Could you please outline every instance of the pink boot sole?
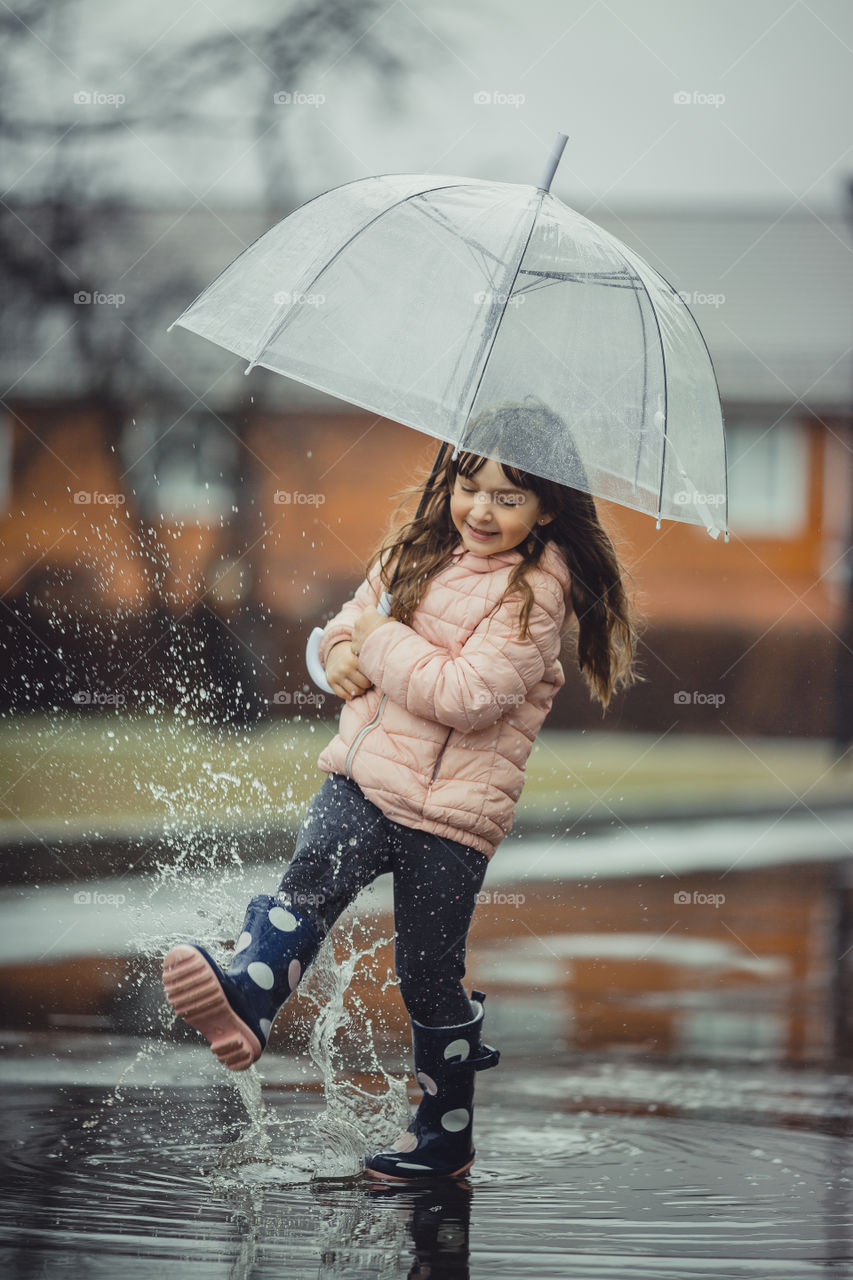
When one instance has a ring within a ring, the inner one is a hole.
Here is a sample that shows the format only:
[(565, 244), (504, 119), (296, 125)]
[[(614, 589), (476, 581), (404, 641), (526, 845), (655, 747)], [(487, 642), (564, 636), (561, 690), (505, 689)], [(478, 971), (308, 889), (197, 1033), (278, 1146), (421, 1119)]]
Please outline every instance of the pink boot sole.
[(174, 1011), (207, 1039), (213, 1052), (224, 1066), (233, 1071), (245, 1071), (261, 1056), (262, 1048), (256, 1036), (231, 1007), (213, 970), (201, 953), (191, 946), (181, 943), (169, 952), (163, 961), (163, 981), (168, 1001)]
[[(407, 1183), (416, 1183), (430, 1180), (428, 1176), (422, 1177), (400, 1177), (383, 1173), (366, 1168), (365, 1173), (370, 1177), (382, 1180), (396, 1181)], [(471, 1168), (474, 1162), (473, 1158), (463, 1166), (451, 1173), (447, 1174), (435, 1174), (434, 1177), (459, 1177), (465, 1175)]]

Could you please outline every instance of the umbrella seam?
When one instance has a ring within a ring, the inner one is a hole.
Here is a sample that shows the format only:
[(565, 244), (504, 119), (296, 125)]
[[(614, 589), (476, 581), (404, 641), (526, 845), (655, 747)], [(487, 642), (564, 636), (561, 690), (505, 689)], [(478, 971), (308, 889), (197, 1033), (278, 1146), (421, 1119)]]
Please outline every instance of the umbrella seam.
[(537, 220), (541, 211), (546, 192), (540, 191), (538, 195), (538, 203), (533, 215), (526, 239), (515, 270), (509, 289), (504, 291), (504, 300), (499, 317), (493, 328), (487, 351), (483, 360), (478, 379), (465, 414), (462, 433), (454, 451), (455, 458), (464, 439), (473, 406), (476, 400), (504, 318), (507, 312), (510, 297), (517, 281)]
[[(355, 231), (338, 248), (300, 292), (309, 293), (322, 276), (347, 249), (367, 230), (382, 218), (410, 201), (426, 194), (446, 190), (453, 190), (469, 184), (461, 182), (451, 185), (425, 188), (395, 201), (381, 210)], [(291, 318), (299, 313), (298, 304), (291, 302), (283, 315), (263, 338), (256, 354), (251, 360), (245, 372), (249, 372), (260, 362), (260, 358), (268, 346), (281, 336)]]

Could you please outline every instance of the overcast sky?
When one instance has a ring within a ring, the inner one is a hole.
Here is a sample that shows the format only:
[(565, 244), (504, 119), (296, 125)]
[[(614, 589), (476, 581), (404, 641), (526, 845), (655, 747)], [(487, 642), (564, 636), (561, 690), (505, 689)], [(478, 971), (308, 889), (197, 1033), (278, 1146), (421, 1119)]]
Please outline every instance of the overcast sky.
[[(810, 206), (822, 212), (840, 211), (853, 166), (853, 5), (847, 0), (529, 0), (395, 0), (374, 10), (364, 31), (399, 53), (407, 68), (396, 98), (367, 67), (358, 46), (342, 51), (334, 42), (299, 84), (279, 84), (250, 28), (266, 16), (289, 12), (281, 0), (121, 0), (65, 5), (56, 0), (49, 27), (18, 43), (32, 97), (33, 115), (53, 100), (69, 124), (111, 114), (130, 119), (121, 105), (71, 105), (77, 92), (122, 95), (136, 107), (147, 68), (205, 33), (232, 32), (252, 50), (242, 82), (223, 91), (210, 82), (200, 106), (206, 130), (170, 122), (163, 128), (119, 129), (111, 146), (108, 172), (133, 200), (183, 208), (199, 197), (208, 205), (256, 206), (263, 194), (262, 166), (280, 164), (294, 203), (341, 183), (373, 173), (428, 172), (536, 183), (557, 131), (571, 136), (554, 187), (556, 195), (585, 212), (651, 205)], [(262, 148), (254, 145), (260, 104), (271, 104), (276, 93), (291, 93)], [(22, 196), (47, 167), (36, 163), (14, 190)]]
[[(323, 181), (313, 153), (348, 176), (382, 168), (445, 171), (515, 181), (536, 181), (557, 130), (571, 136), (554, 190), (569, 202), (601, 198), (620, 205), (659, 202), (786, 202), (798, 196), (836, 208), (842, 183), (853, 170), (853, 7), (846, 0), (788, 5), (777, 0), (619, 0), (589, 3), (548, 0), (498, 0), (464, 7), (460, 15), (432, 0), (416, 10), (448, 44), (431, 41), (432, 59), (423, 62), (412, 86), (408, 114), (389, 118), (336, 91), (346, 65), (331, 69), (318, 83), (328, 88), (327, 135), (319, 118), (299, 142), (306, 171)], [(517, 100), (480, 105), (473, 100), (478, 91)], [(673, 101), (677, 93), (690, 95), (689, 103)]]
[[(208, 107), (215, 132), (204, 137), (180, 127), (119, 133), (114, 151), (116, 182), (142, 201), (182, 207), (199, 195), (208, 203), (253, 205), (262, 189), (260, 168), (270, 157), (249, 143), (259, 93), (303, 95), (282, 106), (281, 161), (297, 203), (344, 181), (380, 172), (432, 172), (536, 183), (557, 131), (571, 138), (553, 190), (567, 202), (589, 212), (597, 201), (616, 209), (651, 204), (791, 206), (798, 199), (823, 212), (839, 210), (853, 165), (853, 5), (843, 0), (539, 0), (395, 1), (373, 18), (374, 32), (402, 55), (410, 69), (395, 101), (354, 51), (330, 54), (297, 85), (278, 85), (266, 65), (264, 47), (252, 48), (252, 90), (218, 95), (211, 84)], [(31, 57), (41, 70), (34, 111), (50, 92), (65, 104), (81, 89), (132, 97), (150, 60), (204, 32), (229, 29), (242, 36), (249, 22), (284, 9), (279, 0), (150, 0), (143, 8), (128, 0), (83, 0), (83, 22), (76, 24), (60, 4), (50, 51), (33, 40)], [(109, 112), (123, 109), (92, 104), (79, 112)]]

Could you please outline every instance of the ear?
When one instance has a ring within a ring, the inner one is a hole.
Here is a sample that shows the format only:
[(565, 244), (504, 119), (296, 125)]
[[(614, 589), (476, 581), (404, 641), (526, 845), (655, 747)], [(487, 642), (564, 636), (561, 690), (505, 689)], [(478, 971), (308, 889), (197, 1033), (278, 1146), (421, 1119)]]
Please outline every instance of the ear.
[(541, 525), (545, 525), (553, 520), (553, 516), (549, 515), (538, 517), (537, 524)]

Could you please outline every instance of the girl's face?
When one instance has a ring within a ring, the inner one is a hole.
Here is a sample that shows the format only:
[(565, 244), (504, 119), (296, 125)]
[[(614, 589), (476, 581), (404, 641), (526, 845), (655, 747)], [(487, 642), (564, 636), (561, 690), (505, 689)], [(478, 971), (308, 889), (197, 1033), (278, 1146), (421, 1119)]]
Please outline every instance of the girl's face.
[(547, 524), (551, 517), (543, 513), (539, 500), (532, 490), (516, 488), (507, 477), (499, 463), (489, 458), (472, 477), (457, 475), (451, 494), (450, 513), (454, 525), (461, 536), (465, 549), (484, 557), (512, 549), (525, 541), (533, 528)]

